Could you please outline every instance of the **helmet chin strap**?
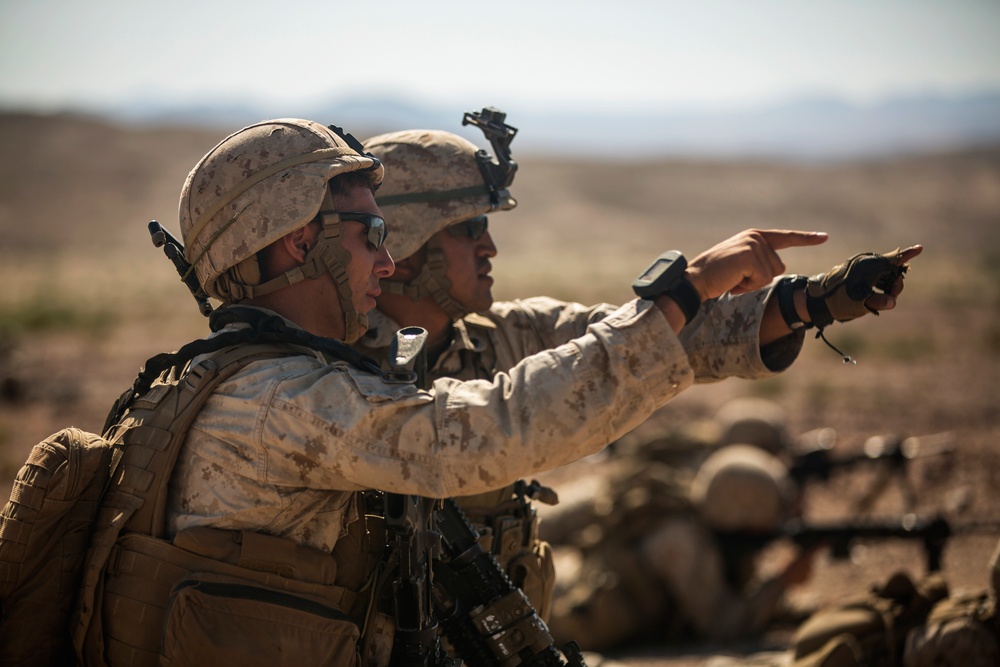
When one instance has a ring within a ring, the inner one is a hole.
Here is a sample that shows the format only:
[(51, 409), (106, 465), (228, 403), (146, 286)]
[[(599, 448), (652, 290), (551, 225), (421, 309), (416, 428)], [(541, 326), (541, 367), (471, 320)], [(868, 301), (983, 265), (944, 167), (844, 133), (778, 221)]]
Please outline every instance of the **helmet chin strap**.
[(327, 187), (319, 215), (322, 223), (322, 233), (316, 244), (307, 254), (303, 268), (311, 265), (310, 274), (318, 275), (324, 270), (333, 277), (340, 301), (345, 326), (344, 343), (351, 344), (356, 342), (368, 327), (367, 315), (357, 311), (353, 303), (353, 295), (347, 272), (347, 268), (351, 259), (351, 254), (344, 246), (342, 240), (342, 224), (339, 216), (334, 208), (330, 188)]
[(420, 273), (407, 283), (386, 279), (381, 280), (382, 288), (389, 293), (407, 296), (416, 302), (430, 296), (446, 314), (454, 320), (465, 316), (470, 312), (448, 294), (452, 282), (446, 277), (447, 265), (439, 240), (435, 237), (426, 243), (426, 259)]
[(302, 265), (295, 267), (272, 279), (257, 285), (250, 285), (229, 281), (226, 287), (232, 301), (236, 302), (274, 292), (306, 279), (315, 278), (328, 272), (333, 278), (340, 302), (344, 320), (344, 342), (350, 344), (358, 340), (368, 325), (367, 315), (358, 312), (354, 306), (352, 292), (347, 273), (351, 255), (342, 242), (342, 227), (339, 215), (334, 208), (331, 191), (327, 186), (319, 214), (323, 229), (315, 244), (306, 254)]

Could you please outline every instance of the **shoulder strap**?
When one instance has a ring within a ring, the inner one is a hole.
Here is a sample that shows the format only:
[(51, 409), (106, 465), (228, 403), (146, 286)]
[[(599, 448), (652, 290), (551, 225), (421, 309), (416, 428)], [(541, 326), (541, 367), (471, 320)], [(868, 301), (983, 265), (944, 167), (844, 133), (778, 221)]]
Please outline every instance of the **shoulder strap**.
[(231, 306), (214, 310), (210, 318), (210, 325), (213, 331), (218, 331), (233, 323), (242, 323), (249, 326), (232, 331), (224, 332), (210, 338), (196, 340), (185, 345), (175, 352), (157, 354), (146, 361), (133, 383), (116, 401), (109, 412), (102, 433), (107, 435), (109, 429), (119, 422), (134, 400), (148, 392), (155, 380), (167, 373), (179, 374), (193, 358), (241, 344), (282, 344), (302, 347), (322, 353), (328, 358), (345, 361), (364, 371), (379, 375), (390, 382), (398, 382), (396, 376), (390, 371), (383, 371), (376, 362), (338, 340), (317, 336), (303, 330), (288, 326), (282, 318), (252, 308)]
[(162, 537), (165, 531), (164, 517), (169, 480), (182, 444), (193, 421), (217, 385), (251, 363), (263, 359), (311, 352), (286, 344), (262, 343), (229, 347), (203, 360), (191, 368), (177, 384), (170, 383), (157, 385), (138, 398), (133, 399), (124, 417), (108, 434), (108, 438), (123, 454), (111, 481), (112, 493), (141, 499), (141, 503), (125, 526), (126, 530)]

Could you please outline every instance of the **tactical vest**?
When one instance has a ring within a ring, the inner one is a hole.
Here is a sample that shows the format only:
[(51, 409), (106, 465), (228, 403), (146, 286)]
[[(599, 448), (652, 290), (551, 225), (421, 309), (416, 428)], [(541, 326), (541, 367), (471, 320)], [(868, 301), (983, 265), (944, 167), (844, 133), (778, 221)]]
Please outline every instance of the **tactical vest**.
[[(75, 650), (87, 665), (150, 665), (225, 664), (256, 665), (293, 664), (363, 665), (372, 649), (366, 643), (366, 623), (370, 616), (384, 543), (380, 522), (363, 511), (330, 555), (289, 540), (250, 531), (191, 528), (167, 540), (165, 514), (169, 482), (177, 457), (194, 417), (217, 385), (252, 362), (283, 356), (314, 353), (312, 347), (283, 342), (262, 342), (227, 347), (201, 360), (179, 379), (179, 368), (168, 369), (140, 396), (130, 398), (124, 416), (106, 432), (116, 459), (107, 492), (102, 499), (85, 564), (84, 579), (72, 626)], [(363, 503), (363, 493), (357, 493), (353, 502)]]
[[(532, 499), (551, 505), (559, 502), (555, 492), (534, 481), (530, 483), (520, 481), (489, 492), (455, 499), (480, 536), (479, 542), (483, 549), (493, 555), (514, 584), (523, 590), (542, 619), (547, 622), (550, 617), (556, 575), (552, 550), (549, 544), (539, 538), (539, 520)], [(486, 316), (476, 313), (464, 315), (458, 325), (465, 331), (455, 333), (487, 341), (483, 350), (477, 353), (464, 349), (459, 353), (463, 365), (458, 373), (442, 373), (437, 369), (432, 369), (430, 375), (449, 377), (464, 381), (479, 379), (492, 380), (497, 372), (509, 370), (519, 362), (518, 346)], [(536, 350), (519, 350), (531, 354), (549, 347), (533, 319), (525, 314), (524, 319), (532, 333)], [(388, 367), (388, 347), (371, 347), (358, 342), (353, 349), (365, 354), (372, 355)]]

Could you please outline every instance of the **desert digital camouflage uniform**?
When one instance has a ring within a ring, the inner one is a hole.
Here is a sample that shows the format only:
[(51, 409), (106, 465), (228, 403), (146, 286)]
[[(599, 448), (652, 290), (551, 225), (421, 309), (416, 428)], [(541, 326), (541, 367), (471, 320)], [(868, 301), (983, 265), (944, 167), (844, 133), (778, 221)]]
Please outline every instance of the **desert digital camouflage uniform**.
[(231, 528), (261, 528), (328, 552), (334, 547), (352, 510), (344, 499), (332, 500), (329, 492), (384, 488), (391, 477), (398, 492), (438, 498), (484, 493), (521, 476), (555, 467), (598, 450), (693, 382), (694, 371), (683, 348), (661, 318), (651, 317), (649, 303), (634, 301), (589, 327), (584, 335), (559, 348), (526, 359), (490, 382), (438, 378), (427, 393), (406, 385), (392, 385), (340, 362), (327, 362), (320, 354), (255, 363), (220, 385), (196, 419), (180, 455), (168, 516), (173, 531), (201, 525)]
[[(170, 534), (197, 526), (262, 531), (330, 552), (362, 513), (356, 491), (385, 487), (389, 479), (405, 492), (430, 497), (453, 497), (488, 493), (517, 479), (591, 454), (632, 428), (697, 378), (721, 378), (723, 373), (759, 377), (770, 374), (758, 351), (755, 334), (718, 329), (719, 338), (711, 340), (708, 327), (692, 329), (701, 354), (689, 355), (661, 317), (650, 317), (650, 303), (633, 300), (602, 320), (585, 327), (584, 335), (543, 353), (529, 357), (492, 379), (464, 382), (449, 377), (435, 379), (431, 392), (419, 392), (407, 385), (389, 385), (342, 362), (327, 363), (319, 354), (255, 363), (219, 386), (194, 422), (173, 476), (168, 515)], [(367, 631), (382, 638), (373, 649), (372, 664), (384, 664), (391, 646), (392, 619), (379, 615)], [(738, 300), (760, 311), (761, 299), (742, 298)], [(729, 308), (729, 321), (744, 322)]]
[[(430, 380), (449, 377), (461, 380), (492, 380), (498, 372), (507, 372), (524, 358), (559, 346), (583, 335), (590, 324), (602, 320), (616, 309), (606, 303), (591, 307), (564, 303), (544, 296), (520, 301), (495, 303), (488, 313), (472, 313), (454, 321), (452, 342), (427, 372)], [(543, 620), (548, 620), (555, 575), (549, 546), (538, 539), (536, 510), (514, 483), (489, 492), (460, 498), (458, 502), (481, 536), (480, 542), (486, 550), (491, 551), (514, 583), (524, 591)], [(355, 347), (385, 364), (388, 348), (399, 326), (381, 311), (375, 310), (369, 313), (370, 328)], [(551, 491), (539, 489), (530, 494), (550, 503)]]
[[(470, 314), (455, 322), (457, 333), (448, 349), (440, 357), (430, 372), (433, 377), (453, 377), (461, 379), (486, 378), (511, 368), (527, 356), (562, 345), (583, 333), (590, 324), (600, 321), (619, 307), (607, 304), (589, 306), (561, 301), (547, 297), (533, 297), (505, 302), (495, 302), (488, 312)], [(744, 295), (723, 297), (704, 302), (698, 316), (682, 330), (678, 337), (688, 355), (697, 383), (713, 382), (730, 377), (753, 379), (769, 377), (785, 369), (793, 362), (801, 348), (803, 335), (791, 335), (761, 348), (757, 334), (770, 288)], [(399, 325), (376, 309), (369, 314), (369, 330), (356, 346), (378, 359), (383, 357)]]
[[(361, 515), (357, 491), (388, 488), (425, 497), (464, 496), (488, 492), (520, 478), (596, 452), (692, 383), (694, 374), (684, 350), (663, 317), (648, 303), (634, 301), (589, 328), (584, 335), (559, 348), (527, 359), (490, 381), (435, 380), (429, 393), (407, 385), (393, 385), (340, 361), (328, 362), (319, 353), (255, 363), (219, 385), (195, 420), (180, 455), (172, 480), (167, 513), (170, 535), (195, 526), (261, 531), (330, 553)], [(368, 664), (386, 664), (391, 647), (392, 619), (376, 613), (365, 634), (375, 644)]]
[[(607, 304), (585, 306), (544, 297), (535, 297), (521, 300), (494, 303), (488, 312), (470, 314), (454, 322), (454, 335), (450, 347), (440, 355), (429, 374), (432, 378), (491, 379), (496, 373), (507, 371), (528, 356), (563, 345), (585, 332), (589, 325), (606, 317), (615, 308)], [(705, 303), (698, 318), (681, 332), (680, 339), (686, 350), (690, 347), (689, 361), (696, 370), (695, 382), (710, 382), (731, 375), (750, 378), (766, 377), (774, 372), (767, 364), (782, 368), (791, 363), (798, 351), (795, 339), (767, 346), (762, 357), (756, 334), (766, 297), (765, 292), (739, 297), (729, 297)], [(486, 524), (488, 538), (484, 548), (492, 548), (499, 561), (526, 593), (543, 619), (549, 620), (555, 574), (549, 545), (538, 539), (535, 520), (523, 524), (518, 515), (526, 512), (533, 520), (535, 512), (530, 507), (512, 516), (508, 508), (513, 504), (514, 486), (460, 499), (461, 504), (480, 529)], [(377, 359), (385, 359), (388, 346), (398, 325), (376, 309), (369, 314), (370, 330), (355, 346)]]
[[(588, 325), (608, 315), (617, 307), (606, 304), (587, 306), (541, 297), (492, 304), (488, 312), (470, 313), (450, 296), (446, 262), (436, 234), (449, 226), (488, 213), (517, 206), (508, 189), (490, 178), (488, 171), (500, 163), (482, 164), (487, 155), (468, 140), (448, 132), (432, 130), (408, 130), (380, 135), (365, 141), (365, 148), (382, 160), (391, 174), (375, 196), (393, 231), (385, 242), (395, 259), (408, 258), (422, 249), (425, 255), (420, 273), (406, 284), (389, 278), (381, 281), (383, 291), (406, 295), (416, 302), (429, 296), (453, 319), (450, 346), (438, 357), (429, 373), (431, 378), (492, 379), (497, 372), (508, 371), (524, 357), (562, 345), (583, 333)], [(543, 619), (548, 619), (555, 576), (548, 544), (537, 539), (536, 507), (511, 485), (488, 493), (457, 499), (482, 536), (483, 547), (492, 551), (516, 584), (523, 589)], [(759, 346), (756, 338), (761, 294), (756, 297), (705, 304), (702, 319), (686, 328), (680, 337), (695, 349), (716, 344), (700, 338), (707, 329), (719, 340), (738, 342), (726, 353), (751, 360), (740, 373), (759, 378)], [(401, 324), (377, 309), (369, 314), (369, 331), (354, 347), (387, 366), (388, 347)], [(802, 340), (769, 350), (771, 365), (783, 367), (792, 361)], [(710, 372), (701, 372), (701, 380), (714, 379)]]
[[(336, 355), (307, 350), (273, 359), (252, 361), (216, 386), (185, 433), (166, 499), (166, 539), (142, 534), (141, 544), (160, 543), (165, 562), (182, 557), (168, 540), (204, 527), (280, 539), (334, 556), (337, 575), (371, 559), (352, 540), (362, 512), (360, 493), (377, 489), (437, 498), (483, 494), (525, 476), (592, 454), (636, 425), (697, 380), (734, 375), (757, 377), (785, 368), (797, 352), (802, 335), (768, 347), (763, 359), (756, 343), (759, 320), (746, 314), (761, 312), (768, 291), (746, 296), (747, 308), (706, 309), (705, 321), (714, 313), (720, 327), (715, 334), (692, 325), (683, 344), (651, 302), (631, 301), (566, 344), (529, 357), (489, 380), (436, 379), (429, 391), (394, 382)], [(349, 289), (340, 239), (341, 215), (333, 206), (329, 180), (357, 170), (372, 189), (381, 181), (381, 165), (340, 129), (295, 119), (278, 119), (245, 128), (222, 141), (189, 173), (179, 207), (186, 254), (205, 290), (228, 306), (329, 272), (339, 290)], [(322, 231), (300, 265), (262, 283), (255, 257), (266, 245), (318, 219)], [(392, 618), (371, 606), (358, 623), (368, 652), (360, 656), (363, 665), (387, 665), (392, 642)], [(153, 662), (161, 648), (160, 600), (141, 601), (143, 572), (129, 570), (138, 587), (130, 604), (150, 613), (141, 620), (148, 636), (116, 635), (121, 640), (142, 641)], [(341, 291), (346, 342), (361, 332), (364, 320)], [(148, 574), (174, 581), (192, 571), (173, 564)], [(110, 561), (106, 574), (117, 576), (142, 561), (131, 558)], [(379, 219), (365, 218), (369, 244), (378, 249)], [(130, 625), (125, 613), (109, 612), (122, 628)], [(99, 636), (92, 651), (104, 652)], [(231, 322), (221, 332), (244, 326)], [(199, 564), (213, 556), (200, 553)], [(778, 363), (763, 363), (776, 354)]]

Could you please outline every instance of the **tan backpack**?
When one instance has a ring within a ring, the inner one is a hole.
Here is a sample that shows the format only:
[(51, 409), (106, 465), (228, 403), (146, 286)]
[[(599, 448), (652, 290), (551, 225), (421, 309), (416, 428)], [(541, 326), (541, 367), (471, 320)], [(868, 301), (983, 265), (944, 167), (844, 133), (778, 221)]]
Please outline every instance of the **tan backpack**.
[(83, 560), (100, 497), (107, 483), (112, 463), (112, 447), (102, 436), (71, 427), (56, 433), (34, 446), (26, 462), (17, 474), (9, 501), (0, 514), (0, 665), (71, 665), (74, 660), (69, 631), (69, 619), (80, 581)]
[[(105, 425), (106, 437), (73, 428), (63, 429), (36, 445), (18, 474), (10, 499), (0, 514), (0, 666), (16, 665), (35, 666), (75, 664), (88, 635), (101, 654), (105, 651), (101, 619), (93, 614), (101, 605), (104, 570), (122, 532), (131, 529), (160, 539), (170, 472), (191, 423), (218, 383), (255, 360), (313, 352), (310, 347), (259, 335), (263, 342), (232, 344), (247, 335), (223, 336), (190, 344), (174, 354), (161, 354), (149, 360), (131, 388), (118, 400)], [(207, 530), (193, 537), (194, 548), (206, 550), (208, 558), (226, 558), (233, 540), (240, 541), (232, 558), (237, 572), (248, 563), (270, 571), (259, 577), (267, 583), (297, 568), (300, 574), (331, 584), (336, 568), (328, 554), (321, 557), (267, 536), (239, 535)], [(358, 628), (341, 622), (333, 631), (350, 643), (357, 639)], [(209, 354), (178, 382), (176, 378), (193, 357)], [(348, 606), (355, 600), (338, 588), (331, 595)], [(102, 665), (103, 656), (91, 654), (85, 660)], [(318, 589), (329, 599), (333, 587), (321, 585)], [(159, 649), (160, 636), (149, 638), (151, 648)], [(146, 619), (160, 635), (159, 620)], [(145, 419), (133, 418), (145, 408)], [(138, 585), (148, 589), (149, 580)]]

